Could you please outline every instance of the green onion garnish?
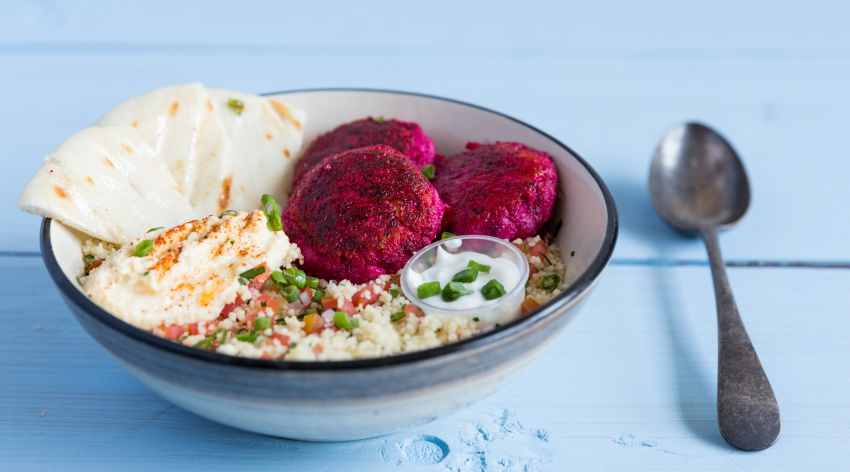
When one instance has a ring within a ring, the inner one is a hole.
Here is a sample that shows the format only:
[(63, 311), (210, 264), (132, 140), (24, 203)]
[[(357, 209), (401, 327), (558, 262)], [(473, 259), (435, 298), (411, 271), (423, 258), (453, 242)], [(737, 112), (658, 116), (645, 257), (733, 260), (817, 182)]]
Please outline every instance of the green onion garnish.
[(541, 279), (540, 287), (546, 290), (551, 292), (559, 286), (561, 280), (559, 274), (547, 274)]
[(154, 227), (147, 230), (146, 233), (149, 233), (160, 230), (164, 228), (163, 226), (158, 226), (160, 227)]
[(212, 335), (206, 337), (202, 340), (198, 342), (194, 345), (194, 347), (208, 350), (212, 348), (215, 340), (215, 337)]
[(380, 124), (384, 123), (386, 121), (384, 117), (383, 116), (379, 116), (377, 117), (373, 117), (372, 120), (374, 122)]
[(276, 283), (282, 286), (288, 285), (287, 284), (287, 282), (283, 272), (279, 271), (273, 271), (270, 276), (271, 279)]
[(271, 324), (271, 319), (267, 317), (259, 317), (255, 319), (254, 326), (256, 331), (263, 331), (269, 328)]
[(285, 297), (288, 302), (292, 303), (298, 300), (300, 295), (300, 291), (297, 287), (292, 285), (289, 285), (284, 288), (283, 292), (283, 296)]
[(496, 299), (501, 297), (506, 294), (504, 287), (497, 279), (492, 279), (484, 285), (480, 290), (483, 296), (487, 300), (491, 300)]
[(293, 267), (285, 269), (285, 273), (286, 279), (289, 284), (294, 285), (301, 289), (305, 287), (307, 283), (307, 277), (304, 271), (303, 271)]
[(314, 289), (318, 288), (319, 283), (319, 279), (314, 277), (308, 277), (310, 276), (306, 277), (306, 286)]
[(281, 220), (281, 208), (277, 201), (270, 194), (264, 194), (261, 198), (261, 202), (263, 209), (268, 221), (268, 228), (272, 231), (281, 231), (283, 228)]
[(457, 236), (456, 234), (451, 232), (445, 231), (446, 232), (442, 232), (441, 237), (440, 239), (443, 240), (455, 237)]
[(435, 176), (436, 170), (434, 165), (429, 164), (429, 165), (424, 166), (421, 170), (422, 174), (429, 180), (433, 180)]
[(251, 280), (257, 276), (265, 272), (265, 267), (261, 265), (245, 271), (239, 274), (239, 276), (248, 280)]
[(234, 210), (225, 210), (218, 216), (221, 218), (225, 217), (226, 216), (237, 216), (238, 214), (238, 212)]
[(455, 282), (470, 283), (477, 279), (478, 274), (477, 270), (473, 268), (467, 268), (457, 273), (452, 277), (452, 281)]
[(462, 296), (467, 295), (473, 292), (461, 283), (457, 282), (450, 282), (442, 289), (442, 300), (449, 302), (454, 301)]
[(83, 259), (86, 264), (93, 262), (95, 260), (95, 256), (90, 254), (87, 254), (83, 256)]
[(401, 320), (405, 318), (407, 314), (403, 311), (402, 311), (391, 314), (390, 318), (391, 322), (396, 322)]
[(314, 290), (313, 301), (316, 302), (320, 302), (321, 300), (324, 296), (324, 291), (320, 289), (316, 289)]
[(421, 299), (427, 298), (435, 295), (439, 294), (441, 290), (440, 285), (438, 281), (432, 281), (423, 283), (417, 287), (417, 297)]
[(473, 260), (469, 260), (467, 267), (475, 270), (482, 273), (489, 273), (491, 269), (491, 266), (483, 264), (481, 264)]
[(249, 331), (243, 330), (235, 338), (240, 341), (245, 342), (251, 343), (255, 342), (257, 337), (257, 333), (253, 331)]
[(400, 293), (399, 289), (395, 288), (391, 288), (389, 291), (390, 295), (394, 298), (398, 297), (400, 294)]
[(340, 329), (349, 330), (349, 331), (359, 326), (359, 321), (355, 319), (350, 318), (347, 313), (339, 311), (335, 311), (333, 319), (335, 326)]
[(146, 239), (139, 242), (134, 248), (132, 252), (132, 256), (137, 257), (144, 257), (151, 253), (153, 249), (154, 243), (152, 240)]
[(238, 115), (241, 115), (243, 112), (245, 107), (244, 102), (238, 99), (234, 98), (230, 98), (227, 102), (227, 106), (232, 110)]

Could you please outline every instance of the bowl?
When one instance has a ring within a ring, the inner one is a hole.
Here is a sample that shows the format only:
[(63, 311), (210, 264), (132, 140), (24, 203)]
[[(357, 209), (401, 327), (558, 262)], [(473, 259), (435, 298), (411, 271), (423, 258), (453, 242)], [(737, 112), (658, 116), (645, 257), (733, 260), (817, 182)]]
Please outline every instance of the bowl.
[[(425, 247), (413, 255), (402, 270), (400, 280), (401, 290), (405, 297), (417, 305), (427, 314), (472, 318), (477, 315), (480, 320), (488, 324), (492, 324), (508, 322), (519, 314), (526, 292), (525, 290), (529, 275), (528, 259), (514, 244), (503, 239), (481, 235), (465, 235), (439, 240)], [(421, 299), (417, 297), (417, 285), (410, 279), (415, 274), (420, 274), (433, 267), (437, 259), (437, 253), (440, 249), (449, 254), (469, 253), (485, 255), (494, 258), (503, 258), (516, 268), (519, 280), (513, 286), (505, 287), (506, 293), (502, 296), (473, 307), (453, 307), (457, 302), (439, 304), (440, 297)]]
[(338, 441), (372, 437), (427, 423), (464, 407), (494, 392), (501, 381), (537, 357), (570, 321), (591, 292), (612, 255), (617, 235), (617, 214), (611, 194), (592, 167), (562, 142), (530, 125), (502, 113), (452, 99), (407, 92), (361, 89), (314, 89), (271, 93), (306, 111), (305, 140), (338, 125), (365, 116), (384, 116), (419, 122), (435, 142), (439, 153), (450, 154), (463, 150), (466, 141), (519, 141), (552, 155), (560, 177), (559, 201), (553, 218), (562, 224), (554, 241), (560, 247), (567, 267), (565, 291), (532, 313), (484, 333), (445, 346), (393, 356), (349, 361), (308, 362), (276, 361), (234, 357), (187, 347), (161, 338), (119, 320), (83, 295), (76, 280), (82, 270), (81, 235), (54, 220), (44, 219), (40, 237), (42, 257), (51, 276), (73, 314), (89, 334), (147, 386), (176, 405), (217, 422), (257, 433), (311, 441)]

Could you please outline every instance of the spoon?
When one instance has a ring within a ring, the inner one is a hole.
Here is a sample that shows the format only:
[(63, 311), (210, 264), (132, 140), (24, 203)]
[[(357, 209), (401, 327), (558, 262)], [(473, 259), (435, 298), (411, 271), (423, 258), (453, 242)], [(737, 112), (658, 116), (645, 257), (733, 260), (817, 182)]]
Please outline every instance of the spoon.
[(755, 451), (766, 449), (774, 443), (780, 432), (779, 408), (771, 386), (740, 317), (727, 276), (718, 241), (718, 230), (729, 228), (744, 216), (750, 201), (750, 187), (744, 167), (732, 146), (718, 133), (704, 124), (687, 123), (671, 130), (659, 143), (650, 168), (649, 187), (654, 207), (661, 217), (674, 228), (685, 233), (698, 234), (706, 244), (714, 284), (718, 322), (718, 380), (717, 407), (719, 428), (722, 436), (731, 445), (742, 450)]

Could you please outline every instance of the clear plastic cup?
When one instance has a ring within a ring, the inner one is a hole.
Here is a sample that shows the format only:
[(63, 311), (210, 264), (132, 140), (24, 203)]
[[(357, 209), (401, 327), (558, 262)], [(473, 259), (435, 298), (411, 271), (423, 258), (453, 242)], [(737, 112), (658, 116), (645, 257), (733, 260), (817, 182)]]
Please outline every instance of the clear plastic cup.
[[(480, 235), (464, 235), (434, 242), (416, 253), (407, 263), (401, 273), (400, 285), (404, 296), (419, 307), (427, 314), (473, 318), (477, 317), (481, 322), (495, 324), (504, 324), (516, 318), (521, 313), (521, 305), (525, 297), (525, 290), (529, 274), (528, 262), (524, 254), (509, 241), (493, 237)], [(517, 283), (511, 287), (505, 286), (505, 296), (492, 300), (485, 300), (473, 308), (450, 308), (429, 303), (428, 299), (418, 299), (417, 294), (417, 287), (413, 286), (408, 275), (412, 272), (422, 273), (435, 265), (438, 247), (451, 254), (466, 252), (483, 254), (493, 258), (503, 258), (515, 265), (519, 275)]]

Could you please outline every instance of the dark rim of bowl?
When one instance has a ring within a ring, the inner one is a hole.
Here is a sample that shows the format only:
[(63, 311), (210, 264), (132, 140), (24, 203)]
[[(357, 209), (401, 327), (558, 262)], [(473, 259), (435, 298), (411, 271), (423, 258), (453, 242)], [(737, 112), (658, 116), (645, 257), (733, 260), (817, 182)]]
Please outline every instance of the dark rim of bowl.
[(551, 135), (527, 123), (498, 111), (462, 101), (428, 94), (393, 90), (362, 88), (306, 88), (267, 93), (266, 96), (302, 93), (358, 92), (415, 96), (462, 105), (499, 116), (512, 121), (544, 136), (571, 154), (593, 178), (603, 195), (607, 212), (607, 224), (601, 248), (590, 265), (579, 278), (563, 292), (527, 316), (521, 317), (507, 324), (453, 343), (417, 351), (381, 357), (340, 361), (293, 361), (267, 360), (232, 356), (189, 347), (157, 336), (123, 321), (101, 308), (75, 287), (61, 269), (53, 251), (50, 234), (51, 220), (45, 217), (41, 229), (40, 242), (42, 257), (49, 273), (63, 295), (100, 323), (129, 337), (146, 344), (198, 360), (234, 366), (283, 370), (321, 371), (362, 369), (394, 366), (431, 359), (440, 356), (474, 350), (510, 337), (523, 330), (532, 328), (586, 291), (606, 266), (612, 254), (618, 234), (618, 217), (613, 197), (603, 181), (591, 166), (573, 150)]

